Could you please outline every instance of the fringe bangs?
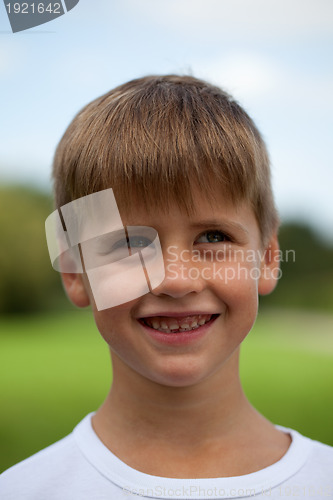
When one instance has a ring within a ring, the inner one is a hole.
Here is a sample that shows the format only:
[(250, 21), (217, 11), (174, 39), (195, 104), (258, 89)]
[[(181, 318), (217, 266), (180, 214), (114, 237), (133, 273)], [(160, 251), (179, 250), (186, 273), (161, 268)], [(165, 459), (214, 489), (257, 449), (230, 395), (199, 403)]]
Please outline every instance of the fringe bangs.
[[(176, 203), (190, 214), (195, 208), (192, 186), (199, 187), (203, 194), (210, 199), (214, 188), (221, 187), (221, 193), (226, 194), (235, 202), (245, 199), (251, 201), (255, 211), (271, 197), (269, 163), (266, 148), (256, 127), (244, 110), (227, 94), (221, 90), (197, 79), (170, 75), (161, 77), (148, 77), (130, 82), (93, 101), (76, 116), (64, 135), (57, 149), (54, 162), (54, 172), (56, 203), (58, 207), (72, 200), (100, 190), (112, 187), (121, 207), (130, 211), (133, 197), (143, 203), (146, 209), (167, 211), (170, 203)], [(260, 225), (263, 215), (256, 213)]]

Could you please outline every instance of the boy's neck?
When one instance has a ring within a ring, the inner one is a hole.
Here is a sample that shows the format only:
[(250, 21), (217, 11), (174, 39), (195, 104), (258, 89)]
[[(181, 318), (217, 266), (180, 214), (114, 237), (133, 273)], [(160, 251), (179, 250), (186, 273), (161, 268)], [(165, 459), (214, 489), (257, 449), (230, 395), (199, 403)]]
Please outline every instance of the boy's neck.
[(149, 443), (154, 443), (154, 447), (164, 447), (191, 451), (211, 445), (218, 442), (234, 446), (236, 441), (242, 442), (255, 432), (257, 439), (264, 430), (273, 431), (274, 426), (255, 410), (248, 401), (243, 391), (238, 374), (238, 361), (239, 355), (237, 351), (228, 361), (225, 367), (198, 384), (188, 387), (168, 387), (151, 381), (131, 370), (118, 358), (113, 357), (113, 367), (114, 375), (112, 387), (105, 401), (93, 418), (93, 426), (106, 445), (112, 450), (119, 438), (125, 448), (127, 442), (130, 447), (141, 446), (149, 447)]
[(246, 398), (241, 385), (238, 373), (238, 352), (233, 357), (223, 371), (212, 375), (198, 384), (187, 387), (176, 387), (164, 386), (140, 376), (135, 372), (128, 369), (119, 358), (113, 356), (113, 383), (107, 398), (94, 417), (94, 423), (100, 422), (111, 431), (115, 427), (127, 437), (133, 432), (133, 440), (140, 434), (141, 439), (165, 441), (170, 447), (172, 441), (179, 446), (191, 448), (194, 434), (197, 442), (204, 443), (212, 439), (216, 440), (217, 435), (226, 438), (246, 424), (249, 414), (255, 411)]
[[(180, 473), (179, 477), (190, 477), (191, 472), (198, 475), (195, 464), (205, 454), (208, 468), (201, 477), (217, 477), (222, 468), (228, 475), (240, 475), (258, 470), (275, 462), (287, 451), (290, 441), (286, 434), (280, 432), (251, 406), (243, 392), (238, 374), (238, 364), (239, 352), (235, 352), (223, 369), (197, 384), (189, 387), (169, 387), (158, 384), (129, 371), (119, 358), (113, 359), (114, 381), (109, 394), (102, 406), (97, 411), (92, 421), (95, 432), (107, 447), (122, 460), (133, 467), (154, 475), (170, 475)], [(249, 457), (243, 450), (251, 450), (256, 454), (257, 462), (253, 459), (253, 454)], [(223, 455), (226, 462), (218, 463), (215, 458)], [(160, 461), (161, 454), (165, 457), (164, 468)], [(185, 460), (184, 456), (191, 457), (192, 462)], [(160, 468), (155, 469), (156, 459)], [(213, 469), (209, 468), (209, 456)]]

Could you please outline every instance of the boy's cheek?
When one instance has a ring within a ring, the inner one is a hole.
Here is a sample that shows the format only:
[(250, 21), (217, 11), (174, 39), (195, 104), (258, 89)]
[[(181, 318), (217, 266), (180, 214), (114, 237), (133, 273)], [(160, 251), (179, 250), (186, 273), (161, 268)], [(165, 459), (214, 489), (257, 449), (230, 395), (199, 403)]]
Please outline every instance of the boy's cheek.
[(240, 286), (250, 289), (257, 288), (259, 280), (261, 276), (261, 269), (257, 262), (253, 263), (249, 262), (238, 261), (236, 262), (229, 262), (221, 264), (222, 263), (215, 262), (205, 268), (202, 269), (202, 275), (206, 280), (233, 288), (237, 288)]
[(142, 265), (141, 267), (133, 270), (125, 268), (122, 272), (116, 273), (112, 271), (108, 271), (101, 267), (88, 271), (88, 277), (90, 288), (96, 307), (99, 311), (116, 307), (134, 300), (148, 293), (149, 289)]
[(131, 316), (132, 308), (129, 304), (123, 304), (123, 305), (100, 311), (98, 311), (95, 307), (93, 312), (96, 326), (100, 334), (104, 340), (112, 350), (119, 354), (122, 353), (133, 353), (133, 347), (136, 342), (136, 335), (135, 324), (134, 324)]
[(90, 268), (86, 270), (85, 277), (85, 281), (90, 291), (90, 295), (93, 300), (96, 307), (99, 311), (119, 306), (133, 301), (149, 293), (151, 288), (155, 288), (161, 284), (165, 277), (165, 267), (159, 245), (156, 241), (157, 236), (154, 241), (154, 248), (157, 247), (156, 251), (148, 246), (143, 248), (139, 251), (133, 251), (131, 255), (124, 258), (112, 261), (107, 264)]

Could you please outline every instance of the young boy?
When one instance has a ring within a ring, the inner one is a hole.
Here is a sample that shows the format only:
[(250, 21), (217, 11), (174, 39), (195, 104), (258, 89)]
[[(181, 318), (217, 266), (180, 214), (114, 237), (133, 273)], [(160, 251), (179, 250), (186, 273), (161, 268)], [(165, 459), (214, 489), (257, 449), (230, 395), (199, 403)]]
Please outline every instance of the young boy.
[[(67, 437), (9, 469), (0, 477), (0, 496), (2, 500), (110, 500), (138, 495), (144, 498), (220, 499), (268, 496), (272, 499), (294, 496), (314, 499), (333, 498), (333, 448), (300, 435), (297, 431), (272, 424), (252, 407), (242, 389), (238, 372), (240, 345), (253, 326), (257, 314), (258, 294), (268, 294), (275, 288), (278, 277), (278, 218), (271, 190), (269, 161), (263, 140), (251, 119), (233, 99), (218, 88), (194, 78), (170, 75), (146, 77), (124, 84), (86, 106), (74, 119), (59, 144), (54, 161), (55, 198), (57, 209), (48, 228), (49, 248), (54, 267), (61, 270), (64, 286), (71, 301), (80, 308), (91, 305), (98, 329), (110, 348), (113, 379), (109, 394), (99, 409), (87, 415)], [(52, 241), (51, 225), (60, 241), (58, 248)]]

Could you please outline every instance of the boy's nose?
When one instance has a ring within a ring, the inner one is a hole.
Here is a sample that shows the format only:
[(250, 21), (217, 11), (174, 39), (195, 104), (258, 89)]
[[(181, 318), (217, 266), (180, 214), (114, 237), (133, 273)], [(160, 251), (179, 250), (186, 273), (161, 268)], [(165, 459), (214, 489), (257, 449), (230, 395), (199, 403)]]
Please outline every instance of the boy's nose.
[(165, 271), (165, 277), (161, 284), (152, 290), (153, 294), (158, 296), (163, 294), (168, 295), (174, 298), (179, 298), (191, 293), (200, 293), (205, 287), (205, 280), (202, 274), (199, 266), (189, 259), (182, 259), (178, 253), (177, 258), (173, 258), (172, 260), (164, 259)]

